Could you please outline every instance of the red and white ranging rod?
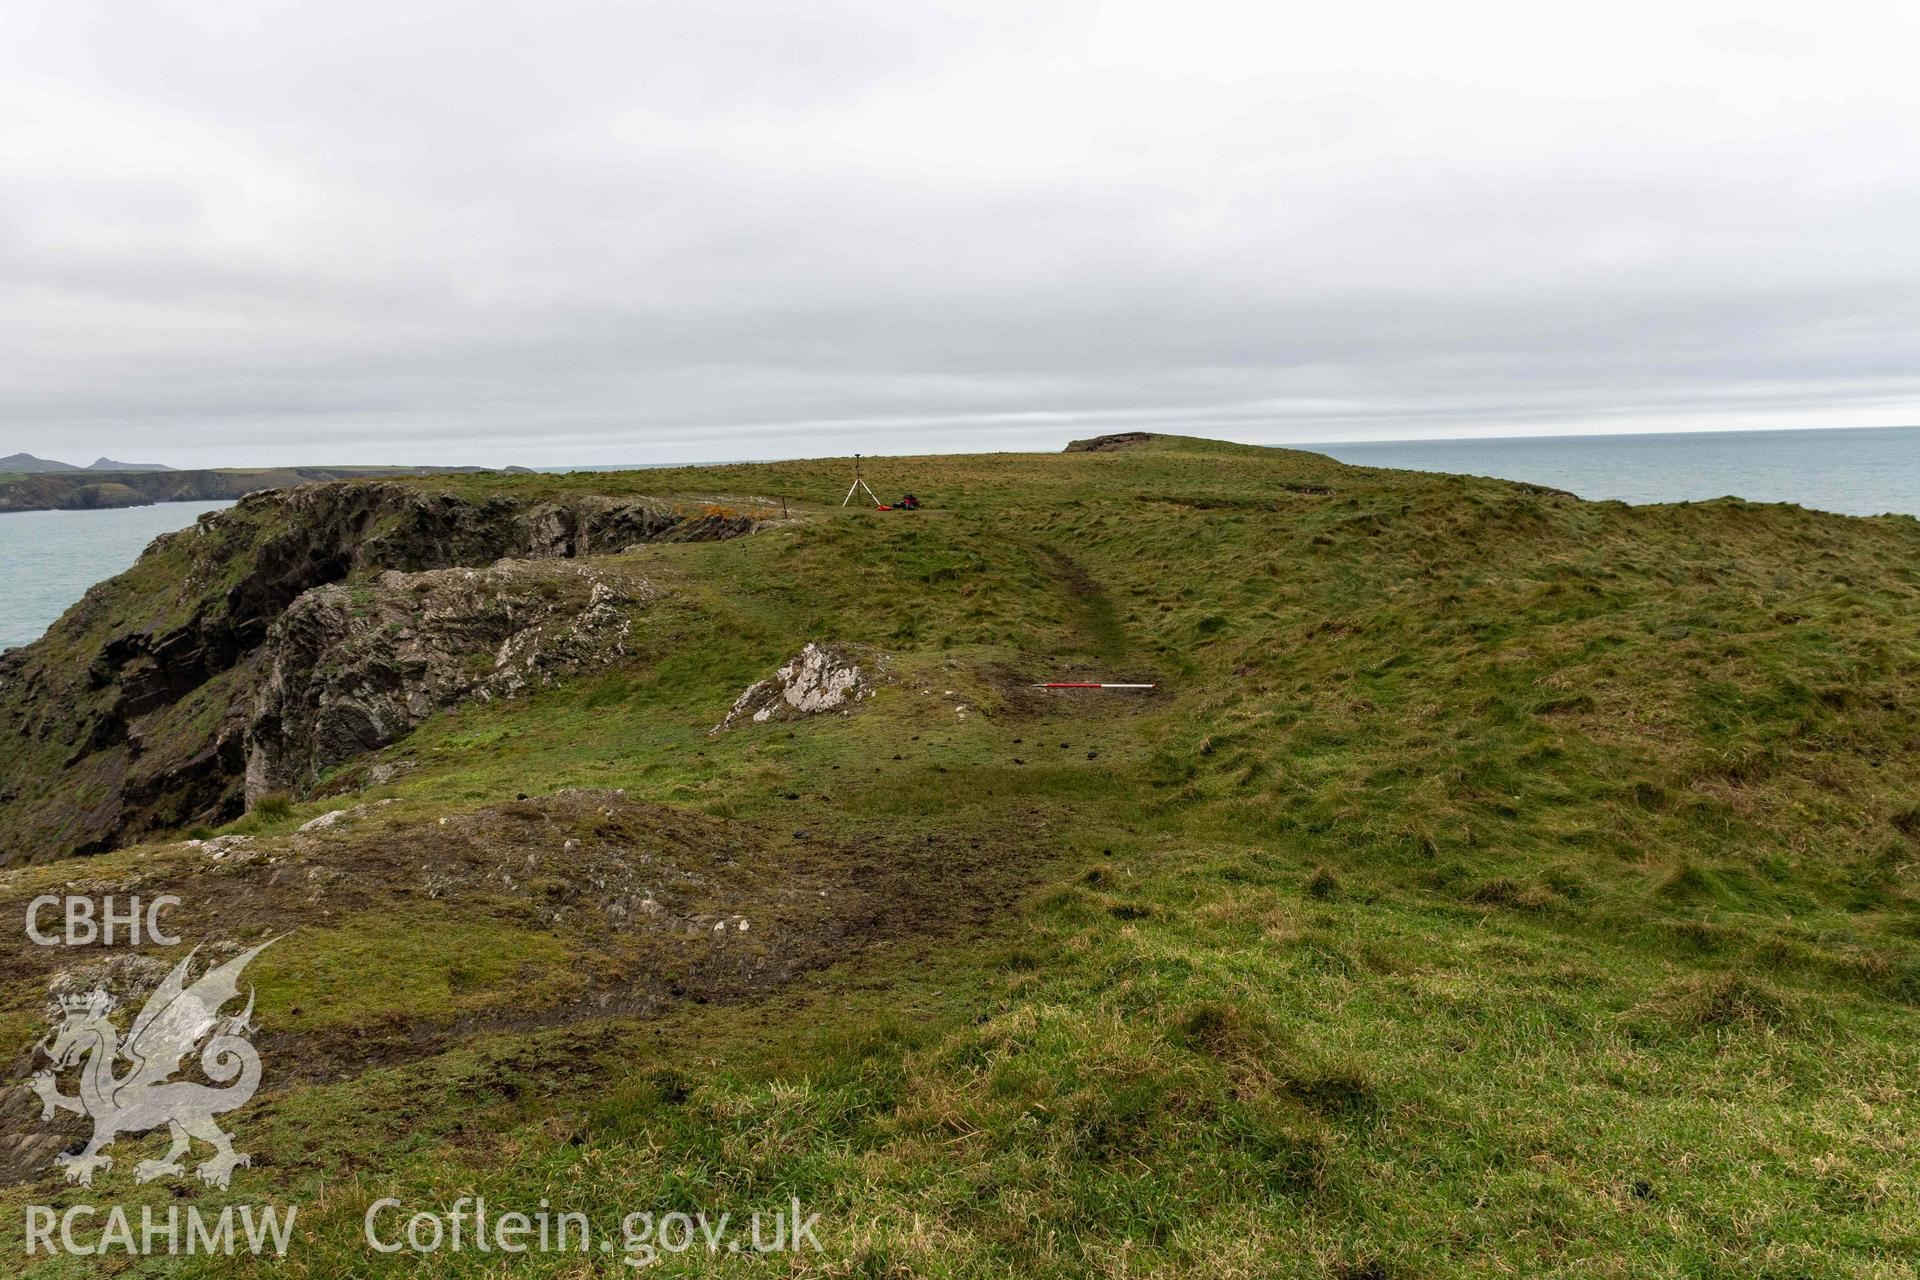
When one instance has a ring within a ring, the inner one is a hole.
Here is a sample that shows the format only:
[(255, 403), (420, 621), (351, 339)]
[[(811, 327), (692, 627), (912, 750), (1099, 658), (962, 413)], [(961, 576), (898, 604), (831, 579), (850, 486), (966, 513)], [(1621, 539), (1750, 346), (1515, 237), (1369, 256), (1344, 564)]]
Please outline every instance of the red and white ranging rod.
[(1051, 682), (1033, 685), (1034, 688), (1047, 689), (1156, 689), (1158, 684), (1150, 683), (1063, 682)]

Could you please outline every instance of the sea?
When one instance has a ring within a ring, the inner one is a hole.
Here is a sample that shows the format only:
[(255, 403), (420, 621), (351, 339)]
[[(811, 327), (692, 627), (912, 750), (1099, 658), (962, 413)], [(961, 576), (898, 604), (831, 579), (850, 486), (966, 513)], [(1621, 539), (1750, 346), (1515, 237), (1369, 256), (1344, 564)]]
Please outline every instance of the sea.
[(37, 638), (92, 585), (128, 569), (156, 535), (191, 526), (200, 515), (231, 504), (205, 501), (154, 504), (149, 506), (81, 511), (40, 511), (0, 513), (0, 649), (25, 644)]
[[(1588, 498), (1643, 503), (1696, 501), (1731, 495), (1759, 502), (1784, 502), (1851, 515), (1901, 514), (1920, 517), (1920, 427), (1766, 431), (1331, 443), (1299, 445), (1357, 465), (1482, 475), (1548, 485)], [(224, 502), (192, 502), (107, 510), (0, 513), (0, 649), (34, 640), (93, 584), (128, 568), (154, 535), (187, 526)]]
[(1584, 498), (1638, 503), (1666, 503), (1734, 496), (1757, 502), (1782, 502), (1849, 515), (1920, 514), (1920, 427), (1746, 431), (1304, 444), (1300, 446), (1355, 465), (1470, 474), (1531, 482), (1567, 490)]

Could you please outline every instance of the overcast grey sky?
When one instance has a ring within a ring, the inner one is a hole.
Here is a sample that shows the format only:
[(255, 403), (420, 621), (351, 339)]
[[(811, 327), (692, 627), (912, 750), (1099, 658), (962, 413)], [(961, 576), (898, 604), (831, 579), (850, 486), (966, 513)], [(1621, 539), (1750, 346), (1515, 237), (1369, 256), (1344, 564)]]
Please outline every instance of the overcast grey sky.
[(1245, 3), (1073, 4), (708, 0), (695, 4), (11, 0), (0, 8), (0, 451), (174, 463), (421, 461), (546, 464), (1055, 447), (1071, 436), (1143, 426), (1263, 442), (1447, 435), (1920, 423), (1920, 6), (1908, 3)]

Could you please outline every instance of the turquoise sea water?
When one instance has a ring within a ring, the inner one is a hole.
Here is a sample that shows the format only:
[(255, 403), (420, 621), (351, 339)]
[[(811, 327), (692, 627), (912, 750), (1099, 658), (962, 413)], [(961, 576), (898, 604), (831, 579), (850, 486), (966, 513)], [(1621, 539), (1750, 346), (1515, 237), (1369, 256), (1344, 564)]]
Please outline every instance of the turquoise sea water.
[(1527, 481), (1565, 489), (1585, 498), (1651, 503), (1709, 499), (1731, 495), (1759, 502), (1787, 502), (1850, 515), (1920, 514), (1920, 428), (1884, 428), (1317, 444), (1299, 446), (1357, 465), (1462, 473)]
[(89, 511), (43, 511), (0, 514), (0, 650), (36, 639), (93, 584), (128, 569), (155, 535), (191, 526), (199, 515), (231, 504), (216, 502), (166, 503), (143, 507)]
[[(1845, 514), (1920, 513), (1920, 427), (1891, 429), (1708, 433), (1325, 444), (1301, 446), (1358, 465), (1467, 473), (1534, 482), (1569, 490), (1583, 497), (1644, 503), (1708, 499), (1732, 494), (1756, 501), (1795, 503)], [(192, 524), (197, 516), (226, 503), (167, 503), (119, 510), (0, 514), (0, 649), (34, 640), (92, 584), (126, 569), (155, 535)]]

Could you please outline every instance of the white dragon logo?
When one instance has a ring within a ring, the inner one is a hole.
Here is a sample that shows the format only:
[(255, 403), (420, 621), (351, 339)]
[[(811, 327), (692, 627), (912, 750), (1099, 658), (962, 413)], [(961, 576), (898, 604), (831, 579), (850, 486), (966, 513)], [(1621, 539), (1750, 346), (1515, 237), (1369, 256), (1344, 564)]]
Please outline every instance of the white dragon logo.
[[(225, 1189), (235, 1168), (251, 1164), (248, 1154), (234, 1152), (230, 1138), (212, 1118), (242, 1106), (256, 1093), (261, 1077), (260, 1059), (249, 1039), (253, 993), (239, 1016), (222, 1017), (218, 1010), (238, 996), (240, 972), (276, 937), (251, 948), (187, 985), (186, 974), (197, 947), (171, 971), (142, 1007), (123, 1042), (109, 1018), (116, 1001), (103, 989), (59, 1000), (64, 1021), (37, 1047), (54, 1065), (33, 1076), (32, 1087), (41, 1100), (43, 1121), (63, 1110), (92, 1118), (95, 1131), (83, 1151), (55, 1157), (68, 1182), (91, 1186), (94, 1172), (112, 1169), (113, 1157), (101, 1153), (120, 1136), (169, 1127), (172, 1145), (161, 1159), (143, 1161), (134, 1168), (137, 1182), (184, 1175), (183, 1159), (195, 1138), (215, 1148), (212, 1156), (194, 1170), (204, 1183)], [(169, 1079), (208, 1034), (199, 1056), (202, 1071), (219, 1086)], [(57, 1074), (81, 1062), (76, 1096), (58, 1093)], [(124, 1074), (115, 1074), (121, 1059), (130, 1064)]]

